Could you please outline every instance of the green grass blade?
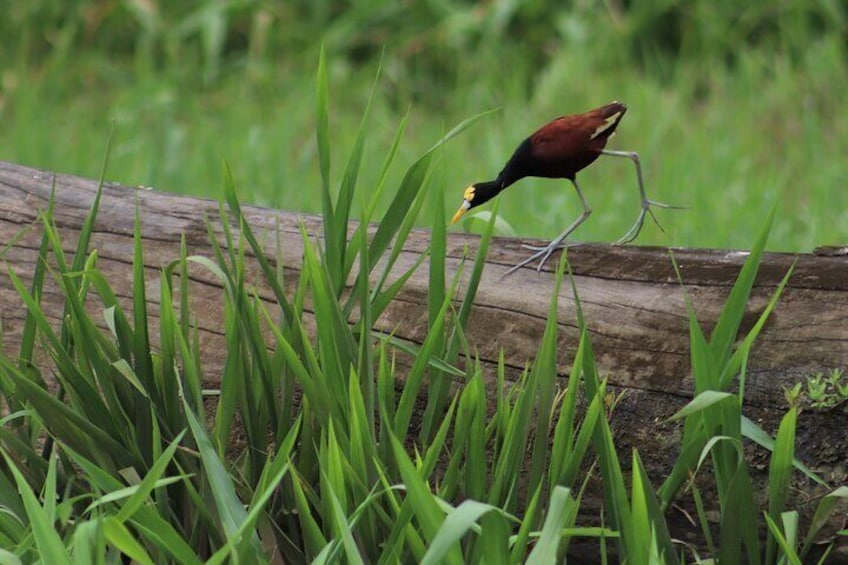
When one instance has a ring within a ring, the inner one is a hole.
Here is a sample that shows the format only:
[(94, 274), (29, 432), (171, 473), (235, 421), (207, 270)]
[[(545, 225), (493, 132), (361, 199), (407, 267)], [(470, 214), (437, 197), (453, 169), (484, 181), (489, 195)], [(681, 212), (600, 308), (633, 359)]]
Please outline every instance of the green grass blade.
[[(206, 432), (192, 411), (187, 401), (183, 399), (186, 419), (198, 449), (205, 473), (210, 485), (210, 489), (223, 530), (227, 540), (234, 540), (245, 550), (239, 531), (241, 524), (247, 520), (247, 514), (242, 503), (236, 494), (232, 478), (227, 471), (212, 444)], [(259, 555), (258, 540), (252, 535), (246, 538), (254, 547), (253, 551)]]
[(130, 518), (145, 502), (157, 484), (158, 479), (163, 475), (172, 459), (176, 450), (179, 446), (185, 432), (183, 431), (175, 438), (157, 459), (146, 474), (143, 480), (139, 483), (136, 491), (124, 504), (119, 512), (115, 515), (115, 519), (122, 523)]
[[(133, 254), (133, 306), (135, 374), (152, 389), (154, 381), (152, 362), (150, 355), (151, 347), (148, 328), (144, 265), (144, 259), (142, 245), (141, 223), (137, 202), (134, 213)], [(174, 406), (176, 395), (168, 395), (166, 391), (170, 388), (160, 391), (165, 394), (166, 406)]]
[(313, 555), (317, 556), (326, 545), (327, 547), (327, 541), (322, 532), (320, 526), (314, 517), (305, 492), (301, 484), (302, 478), (293, 472), (292, 476), (292, 485), (298, 517), (301, 528), (301, 534), (307, 555)]
[(537, 522), (538, 515), (540, 511), (540, 498), (541, 488), (537, 488), (530, 499), (525, 510), (519, 529), (511, 548), (510, 555), (510, 561), (514, 563), (526, 561), (527, 549), (530, 537), (534, 526)]
[(475, 546), (475, 550), (478, 550), (481, 557), (479, 562), (485, 563), (489, 565), (508, 565), (510, 561), (510, 555), (509, 540), (510, 526), (507, 520), (501, 512), (488, 512), (481, 518), (481, 531), (478, 542)]
[[(551, 449), (551, 460), (549, 468), (549, 484), (560, 484), (572, 488), (571, 482), (566, 480), (564, 469), (573, 455), (574, 443), (574, 423), (576, 412), (577, 392), (581, 381), (580, 372), (583, 362), (582, 357), (584, 353), (584, 342), (581, 337), (578, 345), (569, 375), (567, 388), (560, 402), (560, 410), (554, 430), (554, 436)], [(581, 430), (586, 427), (589, 420), (589, 411), (588, 409)], [(594, 427), (594, 421), (589, 425)]]
[(107, 541), (132, 560), (133, 563), (139, 563), (145, 565), (154, 565), (154, 561), (132, 533), (127, 529), (121, 521), (113, 517), (109, 516), (103, 520), (103, 530)]
[(841, 486), (822, 498), (817, 507), (812, 518), (799, 555), (804, 559), (812, 547), (818, 534), (821, 530), (829, 521), (840, 499), (848, 499), (848, 486)]
[[(192, 547), (188, 545), (183, 538), (170, 523), (165, 520), (154, 508), (148, 505), (142, 505), (129, 520), (133, 527), (164, 553), (169, 555), (179, 563), (196, 564), (201, 563)], [(63, 451), (67, 452), (74, 464), (78, 466), (85, 471), (87, 480), (97, 488), (108, 493), (120, 491), (125, 485), (101, 468), (63, 444)]]
[(562, 486), (556, 486), (553, 490), (546, 517), (537, 543), (527, 559), (527, 563), (555, 563), (558, 559), (558, 549), (562, 540), (562, 527), (568, 520), (571, 513), (576, 511), (573, 499), (570, 494), (570, 489)]
[(325, 248), (327, 255), (327, 268), (332, 281), (339, 281), (341, 277), (341, 267), (343, 258), (341, 254), (344, 245), (339, 245), (340, 239), (345, 237), (346, 229), (338, 225), (330, 191), (330, 155), (328, 81), (325, 51), (323, 43), (320, 50), (316, 82), (316, 139), (321, 177), (321, 193), (324, 233), (326, 244)]
[[(778, 519), (784, 511), (789, 491), (793, 467), (795, 434), (797, 419), (797, 409), (793, 406), (782, 419), (775, 440), (769, 468), (768, 491), (768, 516), (771, 522), (777, 523)], [(776, 556), (777, 542), (770, 534), (767, 540), (766, 557), (766, 563), (773, 563)]]
[[(647, 531), (648, 537), (642, 539), (651, 539), (658, 552), (659, 562), (669, 565), (679, 563), (674, 548), (673, 541), (668, 530), (665, 517), (638, 452), (634, 448), (633, 455), (633, 466), (632, 503), (634, 507), (633, 515), (634, 529), (640, 528), (640, 519), (648, 525)], [(637, 498), (641, 507), (639, 511), (639, 517), (636, 510)], [(645, 524), (642, 524), (643, 532)]]
[(591, 402), (582, 422), (572, 450), (565, 458), (563, 468), (556, 482), (570, 488), (576, 479), (590, 445), (595, 434), (598, 421), (605, 416), (604, 409), (604, 398), (596, 396)]
[(341, 536), (346, 558), (344, 562), (354, 564), (363, 564), (364, 562), (357, 547), (351, 531), (351, 526), (344, 515), (344, 511), (331, 485), (329, 491), (329, 496), (331, 500), (333, 512), (333, 518), (336, 530)]
[[(793, 264), (784, 276), (778, 286), (772, 294), (766, 306), (753, 327), (748, 333), (727, 364), (722, 372), (719, 383), (719, 387), (723, 389), (729, 387), (733, 378), (740, 370), (744, 370), (748, 355), (752, 348), (756, 339), (768, 320), (794, 271), (794, 261)], [(740, 397), (744, 397), (744, 379), (740, 384)]]
[[(381, 74), (382, 58), (378, 63), (368, 100), (364, 109), (351, 153), (344, 172), (342, 181), (336, 204), (334, 221), (337, 239), (335, 243), (338, 247), (337, 257), (330, 257), (339, 260), (340, 278), (334, 281), (336, 287), (337, 297), (343, 288), (349, 272), (345, 267), (346, 263), (346, 238), (353, 196), (362, 159), (370, 112)], [(367, 220), (362, 221), (367, 225)]]
[(369, 253), (371, 260), (372, 268), (382, 256), (403, 223), (415, 200), (427, 174), (434, 151), (453, 137), (457, 135), (478, 120), (492, 113), (492, 111), (488, 111), (476, 115), (463, 121), (455, 127), (414, 163), (410, 166), (405, 175), (396, 194), (384, 216), (372, 241)]
[[(362, 424), (365, 429), (362, 434), (367, 436), (371, 446), (376, 445), (376, 411), (377, 407), (376, 392), (376, 379), (373, 355), (375, 339), (372, 332), (374, 315), (370, 298), (368, 280), (368, 269), (370, 261), (368, 254), (367, 231), (363, 228), (357, 235), (360, 245), (360, 274), (358, 278), (358, 290), (360, 314), (360, 318), (358, 323), (359, 333), (358, 337), (359, 343), (356, 371), (358, 378), (361, 395), (351, 395), (351, 399), (355, 397), (361, 399), (363, 415)], [(370, 222), (370, 218), (367, 214), (361, 219), (363, 225)]]
[(747, 562), (754, 564), (760, 563), (762, 558), (760, 548), (758, 530), (758, 522), (754, 517), (758, 515), (758, 509), (753, 497), (753, 489), (744, 458), (740, 458), (739, 462), (726, 487), (725, 502), (722, 509), (719, 554), (720, 562), (731, 563), (742, 562), (742, 555), (741, 550), (744, 545)]
[(667, 422), (672, 422), (689, 416), (702, 411), (706, 410), (719, 403), (736, 396), (731, 393), (712, 390), (708, 390), (699, 394), (673, 415), (667, 419)]
[[(281, 309), (286, 321), (295, 318), (295, 312), (287, 296), (282, 287), (280, 279), (276, 275), (276, 271), (270, 264), (263, 249), (243, 215), (236, 191), (234, 178), (228, 165), (225, 162), (223, 167), (224, 175), (223, 191), (228, 206), (238, 221), (242, 237), (247, 240), (259, 264), (266, 281), (270, 286), (278, 305)], [(222, 212), (222, 225), (228, 228), (226, 217)], [(218, 252), (219, 260), (219, 265), (223, 264), (223, 257)], [(230, 240), (228, 249), (232, 250), (235, 247)], [(215, 242), (216, 238), (211, 233), (210, 241)], [(236, 263), (233, 257), (231, 262)]]
[(727, 299), (710, 337), (710, 350), (713, 357), (723, 365), (729, 357), (732, 346), (736, 339), (749, 297), (777, 210), (777, 202), (768, 214), (766, 221), (745, 262)]
[(448, 514), (431, 543), (421, 563), (423, 565), (434, 565), (442, 562), (452, 548), (456, 547), (460, 541), (477, 523), (484, 515), (492, 511), (501, 512), (497, 507), (472, 500), (465, 500)]
[(99, 209), (100, 200), (102, 196), (102, 190), (105, 180), (110, 156), (115, 125), (114, 119), (110, 123), (110, 129), (108, 134), (104, 156), (97, 185), (97, 189), (88, 214), (86, 216), (80, 231), (79, 237), (71, 269), (76, 273), (82, 270), (85, 262), (92, 233), (94, 232), (94, 225)]
[[(81, 564), (86, 564), (101, 565), (105, 564), (105, 555), (107, 550), (100, 520), (90, 520), (81, 523), (76, 527), (72, 538), (73, 550), (72, 554), (74, 563)], [(0, 562), (19, 565), (21, 561), (2, 561), (3, 557), (0, 557)], [(2, 556), (2, 550), (0, 550), (0, 556)]]
[(5, 358), (0, 357), (0, 366), (5, 365), (5, 374), (14, 381), (17, 388), (17, 393), (26, 398), (48, 427), (59, 437), (84, 453), (95, 453), (100, 454), (106, 451), (113, 457), (119, 460), (126, 454), (126, 448), (117, 442), (99, 427), (93, 424), (83, 415), (69, 407), (22, 374), (13, 366), (9, 365)]
[[(54, 186), (51, 192), (48, 208), (43, 216), (45, 229), (42, 235), (30, 289), (30, 293), (36, 303), (40, 304), (46, 270), (50, 238), (48, 234), (47, 225), (52, 220), (55, 203), (55, 179)], [(28, 308), (21, 337), (21, 345), (19, 357), (19, 367), (23, 369), (32, 362), (37, 328), (37, 321), (32, 313)]]
[(429, 331), (407, 376), (395, 415), (394, 432), (399, 437), (406, 437), (414, 406), (425, 375), (425, 370), (429, 364), (429, 360), (435, 349), (437, 343), (441, 343), (441, 338), (452, 293), (452, 289), (445, 297), (435, 324)]
[[(395, 435), (390, 435), (396, 464), (407, 490), (407, 496), (425, 538), (431, 543), (435, 538), (445, 518), (443, 513), (426, 483), (421, 477), (406, 453), (402, 445)], [(445, 563), (461, 563), (462, 559), (458, 551), (450, 551), (445, 557)]]
[[(531, 371), (535, 374), (538, 389), (535, 428), (536, 432), (532, 452), (528, 487), (533, 490), (539, 485), (543, 484), (543, 475), (548, 462), (549, 430), (551, 426), (551, 419), (556, 383), (558, 378), (557, 367), (558, 339), (558, 300), (567, 254), (563, 253), (560, 258), (543, 335), (538, 353)], [(542, 497), (546, 492), (543, 487)]]
[[(436, 189), (432, 191), (432, 204), (435, 211), (431, 233), (429, 260), (429, 275), (427, 301), (428, 305), (428, 328), (434, 327), (444, 302), (446, 281), (445, 274), (446, 234), (444, 204), (444, 188), (442, 183), (437, 183)], [(429, 373), (429, 382), (428, 399), (424, 414), (420, 435), (421, 441), (426, 441), (430, 437), (438, 416), (443, 410), (448, 398), (448, 378), (440, 371), (430, 368)], [(444, 350), (444, 331), (437, 336), (433, 346), (434, 351), (440, 352)]]
[(54, 564), (70, 563), (65, 547), (58, 533), (54, 528), (51, 518), (39, 503), (37, 498), (31, 489), (25, 478), (15, 464), (13, 460), (4, 449), (2, 453), (8, 467), (14, 477), (18, 492), (23, 502), (36, 546), (43, 562)]
[(696, 482), (692, 480), (691, 488), (698, 518), (698, 523), (701, 529), (708, 551), (708, 555), (716, 555), (717, 553), (713, 539), (710, 522), (709, 523), (701, 494)]
[[(780, 563), (787, 563), (791, 565), (802, 565), (804, 564), (792, 545), (784, 535), (780, 528), (767, 512), (764, 514), (770, 536), (781, 549), (783, 553), (781, 557)], [(765, 561), (770, 564), (773, 561)]]

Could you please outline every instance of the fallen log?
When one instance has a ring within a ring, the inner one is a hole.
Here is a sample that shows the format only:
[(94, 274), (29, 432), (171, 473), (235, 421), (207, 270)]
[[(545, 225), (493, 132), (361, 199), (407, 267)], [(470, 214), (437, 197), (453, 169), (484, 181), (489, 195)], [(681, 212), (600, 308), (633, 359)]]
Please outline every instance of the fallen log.
[[(746, 252), (586, 244), (570, 250), (569, 259), (586, 320), (591, 333), (598, 367), (613, 389), (625, 392), (612, 420), (618, 447), (638, 446), (650, 474), (662, 477), (677, 456), (672, 448), (680, 428), (661, 423), (692, 397), (686, 294), (707, 331), (712, 327), (745, 258)], [(784, 389), (817, 372), (848, 367), (848, 256), (828, 255), (767, 253), (763, 259), (741, 331), (752, 328), (779, 282), (794, 263), (795, 269), (776, 310), (763, 330), (749, 360), (745, 413), (773, 434), (786, 407)], [(156, 324), (159, 270), (179, 256), (180, 238), (184, 237), (190, 254), (212, 256), (206, 219), (223, 245), (217, 202), (105, 183), (90, 248), (98, 249), (98, 264), (120, 299), (130, 302), (133, 223), (136, 205), (140, 213), (151, 320)], [(39, 213), (47, 209), (51, 191), (55, 189), (54, 218), (67, 251), (72, 253), (97, 189), (97, 181), (0, 162), (0, 313), (4, 352), (13, 355), (18, 351), (26, 311), (5, 270), (9, 267), (28, 284), (34, 271), (41, 234)], [(502, 349), (511, 375), (517, 375), (537, 353), (554, 285), (553, 260), (539, 274), (531, 265), (500, 281), (500, 276), (527, 254), (520, 246), (530, 240), (494, 238), (469, 323), (469, 337), (490, 377)], [(799, 420), (796, 454), (829, 481), (843, 485), (848, 467), (844, 404), (830, 411), (805, 411)], [(321, 217), (245, 206), (245, 217), (257, 233), (264, 233), (268, 258), (281, 258), (289, 283), (296, 282), (303, 251), (300, 222), (311, 237), (320, 237)], [(211, 274), (192, 272), (191, 292), (207, 373), (214, 386), (226, 353), (222, 325), (222, 288)], [(426, 335), (428, 274), (425, 261), (375, 325), (405, 340), (421, 343)], [(566, 378), (578, 339), (574, 297), (568, 284), (561, 288), (559, 319), (560, 374)], [(447, 275), (452, 276), (466, 254), (473, 256), (480, 241), (477, 236), (453, 233), (448, 236)], [(429, 244), (429, 231), (413, 230), (394, 269), (399, 274), (411, 267)], [(48, 282), (41, 300), (49, 319), (58, 325), (64, 303), (55, 285)], [(669, 256), (673, 252), (686, 287), (679, 283)], [(272, 292), (259, 287), (259, 297), (273, 304)], [(260, 281), (256, 261), (248, 256), (248, 267)]]

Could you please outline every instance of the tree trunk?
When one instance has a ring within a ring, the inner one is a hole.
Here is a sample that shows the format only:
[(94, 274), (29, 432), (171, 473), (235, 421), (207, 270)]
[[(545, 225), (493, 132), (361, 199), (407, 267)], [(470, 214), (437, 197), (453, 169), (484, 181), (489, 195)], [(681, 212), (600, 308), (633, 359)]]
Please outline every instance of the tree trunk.
[[(624, 393), (612, 420), (619, 448), (637, 446), (652, 477), (662, 477), (678, 454), (667, 447), (676, 445), (680, 426), (662, 423), (692, 397), (686, 295), (707, 332), (712, 328), (747, 254), (739, 251), (675, 249), (587, 244), (571, 249), (569, 259), (599, 368), (613, 389)], [(753, 326), (782, 277), (795, 264), (795, 271), (750, 356), (744, 412), (773, 434), (787, 405), (783, 391), (812, 373), (848, 367), (848, 258), (832, 252), (827, 255), (766, 253), (743, 322), (744, 334)], [(134, 210), (137, 204), (141, 220), (152, 324), (157, 323), (160, 269), (179, 257), (180, 237), (185, 237), (189, 254), (212, 256), (206, 219), (223, 246), (217, 203), (106, 183), (90, 247), (98, 251), (98, 265), (122, 300), (131, 300)], [(55, 186), (55, 219), (68, 253), (75, 249), (80, 229), (96, 192), (96, 181), (0, 163), (0, 261), (6, 264), (0, 276), (0, 315), (4, 351), (14, 355), (18, 350), (26, 311), (4, 270), (10, 267), (28, 284), (33, 274), (42, 231), (38, 213), (47, 209), (50, 192)], [(539, 274), (531, 265), (502, 280), (502, 273), (526, 256), (522, 240), (494, 238), (469, 323), (469, 336), (490, 378), (502, 348), (511, 376), (516, 376), (535, 356), (543, 331), (554, 283), (555, 258)], [(806, 410), (799, 418), (796, 455), (832, 482), (845, 483), (848, 458), (844, 404), (827, 411)], [(297, 281), (303, 250), (299, 222), (311, 237), (321, 236), (321, 217), (245, 206), (245, 215), (256, 233), (262, 233), (269, 258), (282, 257), (288, 290)], [(220, 283), (205, 271), (192, 271), (193, 313), (199, 328), (205, 368), (212, 387), (225, 357)], [(427, 331), (427, 261), (412, 277), (376, 325), (402, 339), (421, 343)], [(578, 339), (574, 300), (570, 284), (563, 284), (559, 305), (559, 358), (561, 375), (567, 376)], [(473, 258), (480, 240), (477, 236), (453, 233), (448, 236), (447, 276), (454, 274), (466, 252)], [(393, 271), (398, 274), (411, 267), (429, 243), (429, 231), (413, 230)], [(52, 322), (58, 324), (64, 302), (52, 281), (47, 281), (41, 303)], [(261, 281), (257, 264), (248, 254), (248, 267), (255, 281)], [(672, 251), (685, 285), (679, 284), (671, 259)], [(260, 286), (259, 295), (272, 304), (274, 295)], [(753, 454), (767, 467), (768, 453)], [(813, 493), (813, 484), (805, 483), (801, 487)]]

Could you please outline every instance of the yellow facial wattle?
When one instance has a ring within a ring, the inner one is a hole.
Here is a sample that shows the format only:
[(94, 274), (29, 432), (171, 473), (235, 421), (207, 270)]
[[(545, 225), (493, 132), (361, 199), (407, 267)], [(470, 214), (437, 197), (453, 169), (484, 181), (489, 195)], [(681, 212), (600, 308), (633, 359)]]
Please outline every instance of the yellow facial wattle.
[(471, 203), (475, 196), (475, 188), (473, 185), (466, 188), (463, 196), (464, 200), (462, 205), (453, 217), (451, 223), (454, 224), (464, 215), (471, 206)]

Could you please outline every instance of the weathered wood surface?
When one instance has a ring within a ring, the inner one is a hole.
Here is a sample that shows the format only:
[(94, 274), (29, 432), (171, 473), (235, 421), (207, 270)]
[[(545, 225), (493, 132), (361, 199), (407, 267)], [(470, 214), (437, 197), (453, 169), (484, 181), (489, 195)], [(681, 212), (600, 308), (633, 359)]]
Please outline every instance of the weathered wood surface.
[[(678, 428), (659, 423), (691, 397), (688, 348), (688, 325), (683, 290), (677, 280), (666, 248), (592, 246), (572, 248), (569, 256), (600, 369), (611, 385), (626, 392), (616, 412), (614, 426), (621, 448), (638, 444), (649, 468), (660, 473), (675, 457), (667, 448)], [(811, 372), (848, 367), (848, 258), (771, 253), (764, 257), (743, 329), (751, 328), (781, 278), (795, 262), (795, 272), (752, 353), (746, 391), (746, 413), (773, 432), (786, 405), (783, 390)], [(98, 250), (98, 263), (120, 298), (130, 300), (133, 216), (137, 202), (141, 218), (152, 323), (156, 324), (159, 270), (179, 256), (179, 237), (185, 236), (189, 253), (211, 256), (205, 218), (209, 218), (220, 236), (218, 203), (106, 183), (91, 245)], [(75, 248), (79, 230), (92, 202), (97, 182), (0, 162), (0, 308), (5, 352), (15, 353), (26, 313), (4, 270), (9, 266), (27, 282), (32, 275), (41, 234), (37, 213), (46, 209), (51, 189), (55, 186), (55, 218), (68, 253)], [(517, 374), (535, 354), (543, 329), (553, 285), (553, 261), (539, 274), (530, 266), (501, 281), (499, 276), (526, 255), (519, 239), (494, 239), (470, 321), (470, 336), (485, 366), (492, 369), (502, 347), (509, 367)], [(679, 249), (673, 251), (686, 284), (686, 290), (703, 324), (710, 329), (746, 256), (744, 252)], [(843, 407), (826, 413), (804, 412), (799, 425), (798, 455), (836, 482), (844, 482), (848, 460)], [(277, 257), (275, 230), (279, 229), (287, 281), (296, 282), (303, 246), (297, 222), (303, 222), (309, 235), (320, 236), (321, 218), (247, 206), (244, 213), (257, 232), (265, 233), (269, 258)], [(206, 370), (213, 380), (226, 354), (222, 331), (222, 291), (218, 282), (205, 271), (192, 271), (192, 306), (200, 328)], [(419, 344), (426, 333), (428, 276), (425, 262), (376, 325)], [(567, 375), (577, 341), (574, 301), (569, 284), (563, 286), (560, 299), (560, 361), (562, 374)], [(473, 257), (479, 241), (475, 235), (450, 234), (448, 241), (448, 276), (456, 270), (466, 250)], [(405, 244), (394, 272), (400, 273), (409, 268), (428, 245), (429, 231), (415, 230)], [(54, 285), (47, 285), (42, 300), (49, 315), (58, 323), (62, 303)], [(249, 262), (256, 282), (261, 280), (254, 261)], [(260, 287), (260, 296), (272, 302), (271, 293)]]

